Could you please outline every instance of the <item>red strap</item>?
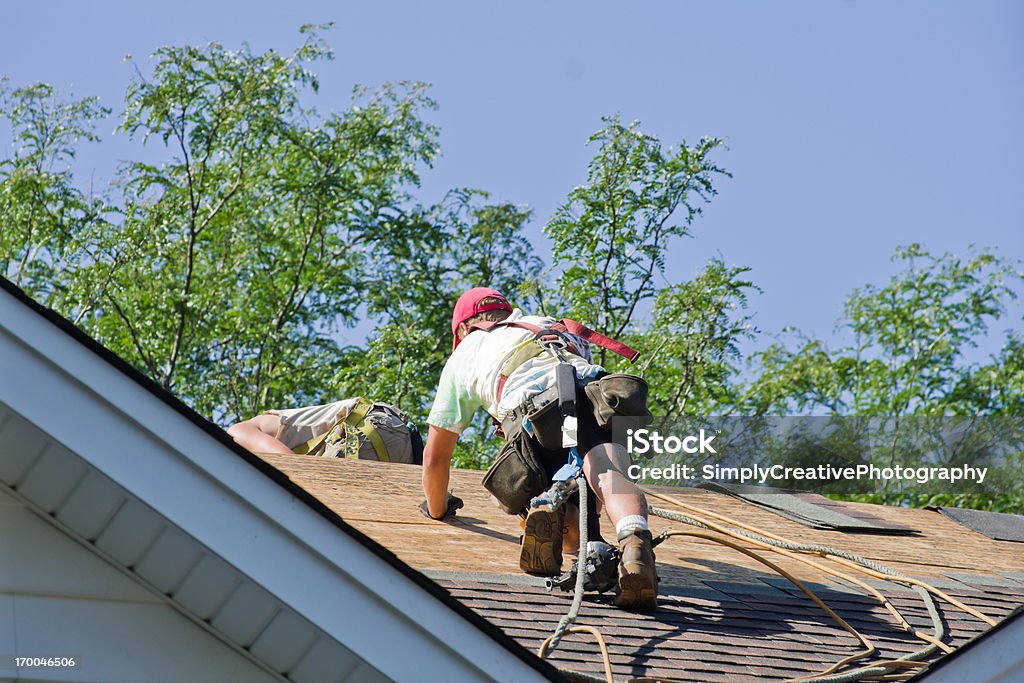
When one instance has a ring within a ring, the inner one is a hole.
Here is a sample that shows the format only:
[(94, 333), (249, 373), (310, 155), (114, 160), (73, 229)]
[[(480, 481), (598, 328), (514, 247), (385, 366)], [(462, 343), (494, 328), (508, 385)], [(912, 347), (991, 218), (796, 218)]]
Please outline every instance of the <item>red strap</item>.
[(571, 321), (568, 317), (564, 317), (547, 329), (533, 324), (520, 321), (486, 321), (474, 324), (472, 329), (485, 331), (500, 327), (521, 328), (535, 334), (540, 334), (546, 330), (552, 330), (556, 332), (566, 332), (586, 340), (591, 343), (630, 359), (630, 362), (635, 362), (640, 356), (640, 352), (619, 341), (606, 337), (599, 332), (595, 332), (583, 324)]
[(578, 336), (592, 343), (609, 350), (628, 359), (632, 362), (635, 362), (641, 353), (620, 342), (595, 331), (575, 321), (568, 319), (562, 319), (560, 322), (567, 332)]
[(641, 353), (620, 342), (595, 331), (578, 322), (568, 319), (563, 319), (546, 328), (522, 321), (486, 321), (473, 324), (472, 328), (486, 331), (501, 326), (518, 327), (539, 334), (547, 330), (559, 332), (567, 332), (615, 353), (635, 362)]

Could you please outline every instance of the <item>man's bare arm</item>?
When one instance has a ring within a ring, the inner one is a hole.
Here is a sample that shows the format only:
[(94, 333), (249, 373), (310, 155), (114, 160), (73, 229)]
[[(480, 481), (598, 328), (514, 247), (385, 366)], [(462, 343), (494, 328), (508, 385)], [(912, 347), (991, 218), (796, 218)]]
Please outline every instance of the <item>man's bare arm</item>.
[(422, 480), (424, 492), (431, 517), (439, 519), (444, 516), (447, 510), (447, 495), (449, 479), (449, 471), (452, 456), (459, 434), (430, 425), (428, 432), (428, 436), (423, 455)]
[(258, 453), (269, 453), (292, 454), (292, 450), (276, 438), (280, 424), (280, 417), (276, 415), (264, 414), (235, 424), (227, 429), (228, 434), (232, 436), (234, 440), (248, 450)]

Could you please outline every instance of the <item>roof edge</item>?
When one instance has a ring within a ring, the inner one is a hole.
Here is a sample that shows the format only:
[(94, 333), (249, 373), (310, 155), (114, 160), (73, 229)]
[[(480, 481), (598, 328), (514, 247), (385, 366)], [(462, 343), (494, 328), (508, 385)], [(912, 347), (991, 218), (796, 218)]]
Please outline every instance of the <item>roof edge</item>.
[(983, 645), (1007, 629), (1020, 625), (1024, 625), (1024, 603), (1016, 607), (994, 626), (978, 634), (950, 653), (934, 661), (925, 669), (909, 679), (907, 683), (927, 683), (935, 677), (942, 675), (944, 669), (959, 662), (966, 656), (971, 656), (972, 650)]

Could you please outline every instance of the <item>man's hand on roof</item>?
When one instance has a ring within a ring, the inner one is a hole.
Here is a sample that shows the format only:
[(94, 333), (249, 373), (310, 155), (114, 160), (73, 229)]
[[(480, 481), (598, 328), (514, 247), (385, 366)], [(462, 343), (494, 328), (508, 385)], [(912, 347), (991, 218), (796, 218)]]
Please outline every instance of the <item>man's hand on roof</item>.
[(446, 509), (444, 514), (440, 517), (434, 517), (430, 514), (426, 500), (423, 500), (419, 506), (419, 509), (423, 515), (431, 519), (438, 520), (443, 520), (456, 515), (456, 511), (464, 506), (464, 501), (450, 491), (447, 492)]

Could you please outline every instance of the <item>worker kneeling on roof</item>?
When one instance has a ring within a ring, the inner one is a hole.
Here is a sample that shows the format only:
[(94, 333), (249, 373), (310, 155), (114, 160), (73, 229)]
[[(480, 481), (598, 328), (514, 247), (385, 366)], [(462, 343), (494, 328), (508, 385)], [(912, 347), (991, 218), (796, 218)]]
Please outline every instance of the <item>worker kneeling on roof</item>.
[(422, 462), (423, 445), (419, 432), (406, 413), (391, 405), (371, 401), (361, 396), (328, 404), (284, 410), (270, 410), (260, 415), (233, 425), (226, 430), (238, 443), (252, 452), (306, 454), (418, 464)]
[[(426, 498), (420, 510), (432, 519), (443, 519), (462, 506), (462, 501), (448, 492), (449, 468), (458, 436), (469, 424), (475, 410), (483, 405), (507, 440), (484, 479), (484, 484), (506, 512), (525, 516), (520, 565), (527, 574), (556, 577), (561, 571), (566, 504), (555, 492), (562, 483), (578, 484), (580, 472), (595, 495), (587, 495), (587, 538), (607, 547), (600, 534), (599, 513), (601, 504), (615, 526), (619, 548), (618, 577), (613, 572), (610, 583), (617, 588), (617, 605), (648, 610), (656, 607), (657, 579), (644, 495), (625, 473), (631, 462), (624, 448), (613, 444), (609, 421), (614, 414), (651, 418), (646, 406), (646, 384), (636, 376), (611, 374), (592, 362), (588, 343), (595, 343), (635, 360), (638, 353), (573, 321), (522, 315), (495, 289), (480, 287), (465, 292), (457, 302), (452, 316), (453, 351), (443, 370), (428, 421), (429, 429), (423, 462), (423, 485)], [(578, 492), (567, 499), (578, 506)], [(578, 548), (567, 538), (566, 551)]]

